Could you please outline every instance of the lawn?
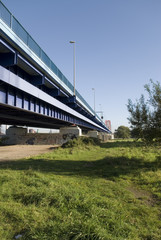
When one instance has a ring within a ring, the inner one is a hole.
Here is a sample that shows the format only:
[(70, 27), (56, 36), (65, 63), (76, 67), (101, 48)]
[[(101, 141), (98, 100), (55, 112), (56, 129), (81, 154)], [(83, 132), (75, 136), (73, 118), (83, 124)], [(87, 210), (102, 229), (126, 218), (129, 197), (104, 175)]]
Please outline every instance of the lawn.
[(9, 162), (0, 162), (0, 240), (24, 239), (29, 240), (161, 240), (161, 146), (155, 146), (145, 147), (142, 142), (122, 141), (115, 141), (106, 143), (96, 144), (92, 141), (78, 139), (70, 143), (66, 147), (53, 150), (53, 152), (35, 157)]

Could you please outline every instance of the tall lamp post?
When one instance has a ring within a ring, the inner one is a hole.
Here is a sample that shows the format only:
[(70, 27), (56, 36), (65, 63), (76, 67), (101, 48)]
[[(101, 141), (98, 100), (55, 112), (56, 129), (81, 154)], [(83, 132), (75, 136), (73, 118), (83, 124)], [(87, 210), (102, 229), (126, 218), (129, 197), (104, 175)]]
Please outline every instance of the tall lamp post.
[(74, 93), (74, 97), (75, 95), (75, 41), (70, 41), (71, 44), (73, 44), (73, 79)]
[(92, 88), (92, 89), (94, 92), (94, 113), (95, 111), (95, 88)]

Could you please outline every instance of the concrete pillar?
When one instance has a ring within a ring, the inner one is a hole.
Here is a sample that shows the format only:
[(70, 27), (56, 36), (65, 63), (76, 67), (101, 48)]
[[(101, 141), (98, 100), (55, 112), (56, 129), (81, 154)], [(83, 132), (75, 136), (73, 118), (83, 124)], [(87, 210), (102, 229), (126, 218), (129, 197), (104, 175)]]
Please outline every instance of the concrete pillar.
[(103, 132), (99, 132), (99, 138), (100, 140), (105, 142), (109, 140), (114, 139), (113, 136), (113, 134), (111, 134)]
[(22, 143), (24, 139), (27, 135), (27, 128), (18, 127), (14, 126), (12, 126), (7, 129), (6, 130), (6, 137), (5, 144), (10, 145), (21, 144), (21, 141)]
[(99, 132), (98, 134), (98, 138), (102, 141), (104, 141), (104, 132)]
[(77, 126), (72, 126), (74, 127), (70, 126), (72, 127), (66, 127), (60, 128), (60, 134), (64, 135), (68, 135), (72, 137), (73, 136), (77, 137), (82, 135), (82, 129)]
[(18, 127), (14, 126), (10, 127), (6, 130), (6, 134), (7, 136), (20, 135), (18, 136), (22, 135), (26, 135), (27, 133), (27, 128)]
[(89, 137), (98, 138), (98, 132), (93, 130), (94, 131), (88, 131), (88, 135)]

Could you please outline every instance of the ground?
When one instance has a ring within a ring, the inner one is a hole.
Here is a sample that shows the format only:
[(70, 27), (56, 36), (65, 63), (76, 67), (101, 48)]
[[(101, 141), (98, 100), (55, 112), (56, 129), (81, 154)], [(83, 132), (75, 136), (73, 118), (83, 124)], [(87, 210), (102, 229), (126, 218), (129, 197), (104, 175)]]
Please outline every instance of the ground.
[[(12, 240), (21, 236), (21, 239), (34, 240), (72, 240), (97, 240), (161, 240), (161, 223), (160, 219), (161, 213), (161, 191), (161, 149), (159, 145), (151, 146), (145, 146), (142, 142), (128, 141), (112, 141), (105, 143), (98, 143), (89, 138), (78, 138), (64, 144), (63, 148), (55, 149), (55, 145), (44, 146), (26, 145), (16, 146), (0, 147), (0, 156), (2, 160), (6, 159), (6, 153), (12, 161), (0, 161), (0, 239), (7, 240)], [(22, 158), (18, 160), (15, 159), (15, 153), (17, 158)], [(48, 152), (41, 155), (42, 151)], [(21, 151), (21, 155), (17, 154)], [(23, 156), (27, 156), (26, 160)]]
[(48, 152), (54, 150), (52, 149), (57, 146), (52, 145), (13, 145), (11, 146), (0, 146), (0, 161), (14, 160), (32, 156), (37, 155)]

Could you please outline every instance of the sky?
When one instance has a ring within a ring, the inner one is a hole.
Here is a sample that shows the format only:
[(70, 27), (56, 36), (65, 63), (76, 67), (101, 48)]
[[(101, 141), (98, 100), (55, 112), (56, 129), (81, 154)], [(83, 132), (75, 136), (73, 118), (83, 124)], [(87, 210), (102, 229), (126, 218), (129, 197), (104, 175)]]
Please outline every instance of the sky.
[(72, 84), (73, 82), (73, 45), (68, 41), (76, 41), (76, 89), (94, 109), (94, 92), (91, 88), (95, 88), (95, 106), (96, 112), (103, 111), (104, 120), (111, 120), (112, 128), (113, 131), (121, 125), (130, 126), (127, 119), (129, 115), (126, 104), (127, 106), (128, 98), (135, 102), (144, 91), (144, 85), (148, 83), (150, 79), (161, 82), (161, 0), (44, 0), (30, 0), (26, 1), (18, 0), (1, 0), (57, 66)]

